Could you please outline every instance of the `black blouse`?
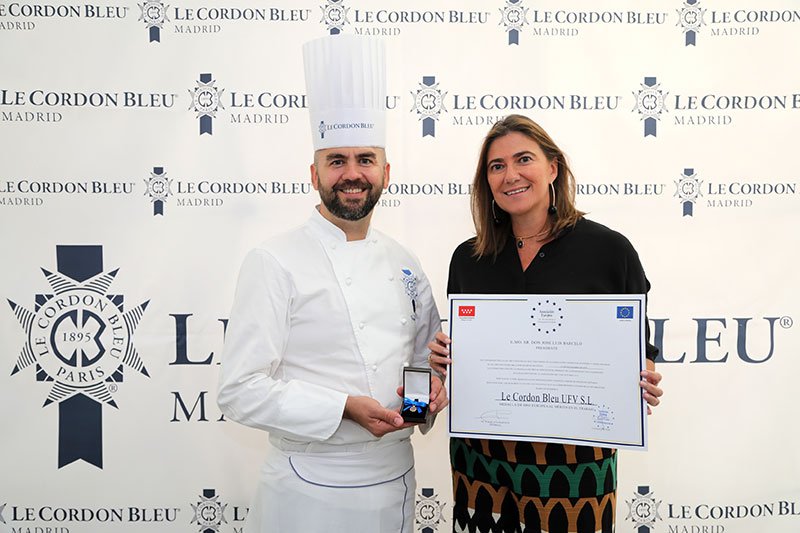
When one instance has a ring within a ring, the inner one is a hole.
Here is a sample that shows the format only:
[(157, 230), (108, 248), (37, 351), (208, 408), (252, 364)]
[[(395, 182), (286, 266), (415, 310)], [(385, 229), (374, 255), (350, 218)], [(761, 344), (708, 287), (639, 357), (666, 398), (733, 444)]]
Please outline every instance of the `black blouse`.
[[(650, 287), (637, 253), (627, 238), (605, 226), (587, 219), (581, 219), (575, 226), (567, 229), (553, 240), (543, 245), (527, 269), (523, 271), (514, 241), (511, 237), (496, 259), (490, 256), (479, 258), (473, 256), (474, 237), (460, 244), (453, 253), (449, 269), (448, 294), (646, 294)], [(655, 359), (659, 350), (650, 343), (649, 323), (646, 322), (647, 347), (646, 358)]]

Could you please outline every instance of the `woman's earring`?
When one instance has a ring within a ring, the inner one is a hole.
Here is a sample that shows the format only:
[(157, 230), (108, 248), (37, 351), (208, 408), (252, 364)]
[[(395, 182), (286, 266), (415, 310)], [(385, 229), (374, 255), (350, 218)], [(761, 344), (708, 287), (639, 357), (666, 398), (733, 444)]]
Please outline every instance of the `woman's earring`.
[(501, 223), (501, 219), (499, 218), (497, 213), (496, 210), (496, 203), (494, 199), (492, 199), (491, 207), (493, 218), (495, 224), (498, 225)]
[(554, 216), (558, 213), (556, 205), (556, 192), (552, 181), (549, 185), (550, 191), (552, 197), (550, 206), (548, 208), (548, 214)]

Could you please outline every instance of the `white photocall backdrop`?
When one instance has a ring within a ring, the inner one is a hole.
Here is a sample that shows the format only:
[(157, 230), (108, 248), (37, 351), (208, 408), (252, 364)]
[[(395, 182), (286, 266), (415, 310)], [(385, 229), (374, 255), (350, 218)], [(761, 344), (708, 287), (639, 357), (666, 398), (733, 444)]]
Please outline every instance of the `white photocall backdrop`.
[[(364, 0), (76, 3), (2, 0), (0, 6), (0, 244), (2, 250), (0, 358), (0, 529), (3, 533), (178, 532), (241, 532), (266, 446), (265, 434), (220, 419), (215, 390), (225, 327), (241, 259), (258, 242), (305, 221), (318, 199), (308, 180), (312, 151), (302, 75), (301, 43), (330, 32), (378, 35), (389, 45), (389, 157), (392, 177), (373, 222), (417, 253), (432, 283), (440, 311), (445, 311), (447, 266), (454, 246), (474, 234), (469, 213), (469, 187), (482, 137), (497, 118), (517, 111), (543, 124), (569, 156), (578, 184), (577, 204), (588, 216), (625, 234), (637, 249), (651, 283), (649, 322), (662, 352), (664, 400), (649, 421), (649, 451), (620, 454), (617, 530), (685, 533), (794, 532), (800, 523), (800, 452), (791, 378), (798, 373), (798, 180), (795, 143), (800, 131), (800, 5), (790, 0), (589, 1), (521, 0), (368, 2)], [(452, 508), (445, 418), (426, 436), (414, 435), (418, 488), (415, 530), (448, 532)], [(96, 273), (106, 273), (88, 287), (79, 283)]]

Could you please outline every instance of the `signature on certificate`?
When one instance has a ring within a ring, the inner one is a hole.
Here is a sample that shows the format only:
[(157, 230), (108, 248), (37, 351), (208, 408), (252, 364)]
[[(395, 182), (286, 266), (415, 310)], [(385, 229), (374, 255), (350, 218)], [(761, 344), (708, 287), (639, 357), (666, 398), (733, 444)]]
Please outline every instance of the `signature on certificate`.
[(482, 423), (492, 426), (498, 427), (510, 424), (510, 416), (511, 412), (507, 410), (490, 410), (483, 413), (477, 417)]

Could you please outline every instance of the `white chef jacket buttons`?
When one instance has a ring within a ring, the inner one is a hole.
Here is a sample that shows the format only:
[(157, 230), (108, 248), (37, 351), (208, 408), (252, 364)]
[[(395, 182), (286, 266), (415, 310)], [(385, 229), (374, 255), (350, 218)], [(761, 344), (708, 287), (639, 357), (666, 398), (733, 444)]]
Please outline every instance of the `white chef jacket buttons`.
[(403, 318), (401, 320), (401, 324), (404, 325), (407, 323), (407, 319)]
[(376, 371), (377, 373), (378, 367), (377, 365), (373, 365), (372, 368), (372, 369), (375, 373)]
[(392, 281), (394, 280), (394, 276), (392, 275), (390, 275), (388, 279), (390, 280), (388, 281)]
[(358, 326), (360, 329), (364, 329), (365, 325), (365, 323), (364, 322), (360, 322)]
[(348, 276), (345, 280), (346, 285), (351, 285), (352, 281), (353, 280), (349, 277)]

